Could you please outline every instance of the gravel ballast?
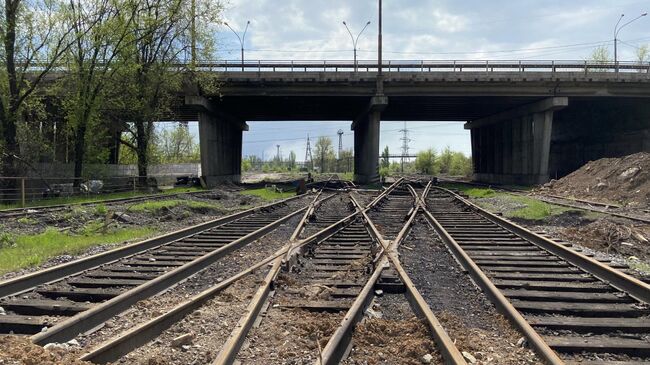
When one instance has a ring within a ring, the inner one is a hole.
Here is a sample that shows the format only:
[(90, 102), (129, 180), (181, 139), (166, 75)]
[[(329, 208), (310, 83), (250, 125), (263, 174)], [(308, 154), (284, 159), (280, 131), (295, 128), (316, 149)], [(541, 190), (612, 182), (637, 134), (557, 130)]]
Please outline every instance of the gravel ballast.
[(503, 316), (497, 313), (494, 307), (481, 291), (475, 286), (467, 273), (465, 273), (423, 217), (419, 216), (399, 250), (401, 255), (400, 259), (409, 276), (460, 351), (469, 354), (480, 363), (511, 365), (532, 364), (542, 364), (531, 350), (524, 348), (521, 334), (514, 330)]

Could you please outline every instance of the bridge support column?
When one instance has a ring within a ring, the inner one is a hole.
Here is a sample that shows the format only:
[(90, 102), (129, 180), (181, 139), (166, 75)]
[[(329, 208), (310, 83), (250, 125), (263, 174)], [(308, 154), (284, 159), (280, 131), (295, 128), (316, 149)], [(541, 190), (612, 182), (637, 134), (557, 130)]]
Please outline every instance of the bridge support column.
[(381, 112), (387, 105), (388, 101), (387, 97), (381, 96), (375, 96), (372, 99), (367, 110), (351, 124), (354, 131), (354, 182), (360, 184), (367, 184), (379, 182), (379, 176), (378, 172), (379, 166), (379, 143)]
[(242, 132), (249, 129), (246, 123), (231, 116), (225, 115), (214, 110), (206, 99), (201, 97), (186, 97), (186, 105), (197, 107), (198, 111), (199, 132), (201, 161), (201, 178), (208, 187), (213, 187), (222, 182), (239, 182), (241, 178)]
[(526, 185), (546, 183), (549, 179), (549, 161), (551, 137), (554, 111), (568, 106), (568, 98), (554, 97), (492, 116), (467, 123), (464, 128), (471, 130), (472, 142), (472, 151), (474, 166), (474, 180), (500, 184), (519, 184)]

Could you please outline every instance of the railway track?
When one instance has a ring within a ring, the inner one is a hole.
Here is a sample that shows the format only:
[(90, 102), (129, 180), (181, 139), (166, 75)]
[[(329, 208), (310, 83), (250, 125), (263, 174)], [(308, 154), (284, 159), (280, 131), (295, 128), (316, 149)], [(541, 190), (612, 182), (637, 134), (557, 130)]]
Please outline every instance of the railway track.
[[(542, 201), (546, 203), (558, 205), (566, 207), (594, 212), (645, 223), (650, 223), (650, 219), (645, 217), (612, 211), (611, 209), (621, 209), (622, 207), (618, 205), (566, 197), (550, 194), (539, 194), (531, 195), (529, 191), (505, 188), (487, 184), (449, 179), (440, 179), (440, 181), (456, 184), (461, 184), (473, 186), (487, 187), (495, 190), (499, 190), (511, 194), (529, 197)], [(650, 213), (650, 210), (643, 209), (636, 211), (645, 214)]]
[(619, 271), (487, 212), (445, 189), (434, 188), (426, 196), (426, 216), (457, 259), (470, 273), (475, 281), (495, 304), (526, 336), (530, 344), (547, 363), (606, 364), (626, 365), (650, 363), (650, 286)]
[[(403, 219), (398, 214), (393, 221), (386, 220), (384, 224), (387, 231), (394, 232), (395, 225), (401, 228), (391, 243), (397, 247), (417, 212), (412, 207), (417, 200), (399, 181), (388, 189), (364, 208), (352, 197), (357, 212), (335, 223), (323, 232), (336, 228), (337, 229), (323, 238), (301, 243), (300, 257), (291, 268), (281, 273), (280, 280), (258, 327), (251, 330), (252, 324), (259, 314), (270, 288), (263, 286), (257, 294), (266, 293), (255, 297), (250, 306), (251, 311), (244, 317), (218, 356), (214, 364), (257, 364), (261, 361), (266, 364), (304, 363), (325, 364), (337, 364), (344, 359), (354, 332), (354, 324), (363, 317), (364, 310), (373, 299), (375, 290), (382, 287), (382, 279), (389, 268), (388, 250), (390, 243), (383, 238), (366, 213), (374, 208), (376, 219), (381, 206), (388, 208), (384, 214), (391, 217), (397, 212), (410, 211), (411, 215)], [(441, 351), (452, 364), (466, 364), (431, 313), (434, 323), (435, 339), (446, 338), (439, 344), (447, 350)], [(287, 341), (278, 348), (267, 348), (268, 344), (273, 342), (274, 333), (283, 332)], [(247, 337), (250, 344), (246, 354), (239, 354), (239, 349)], [(271, 271), (263, 283), (270, 281), (278, 274)], [(310, 335), (304, 333), (304, 326), (315, 327)], [(398, 283), (390, 282), (404, 287), (397, 276), (390, 275), (392, 279), (397, 278)], [(404, 209), (406, 199), (410, 201), (408, 209)], [(426, 312), (427, 308), (421, 308), (416, 313)], [(416, 305), (423, 305), (423, 301), (415, 301)], [(408, 192), (411, 197), (405, 197), (403, 192)]]
[(305, 198), (296, 197), (246, 211), (147, 241), (132, 245), (0, 283), (0, 305), (8, 314), (0, 317), (0, 333), (9, 333), (31, 335), (34, 343), (64, 342), (102, 323), (114, 315), (123, 311), (138, 301), (156, 294), (198, 272), (215, 262), (227, 254), (262, 237), (284, 222), (307, 209)]
[(186, 192), (171, 194), (153, 194), (128, 198), (124, 198), (101, 200), (70, 204), (62, 204), (46, 206), (40, 206), (21, 208), (17, 208), (0, 210), (0, 219), (17, 218), (29, 215), (32, 216), (62, 211), (71, 207), (82, 206), (88, 206), (102, 204), (109, 206), (118, 204), (131, 203), (160, 199), (168, 199), (185, 195), (191, 195), (189, 196), (210, 194), (210, 191), (195, 191), (193, 192)]
[[(235, 281), (267, 265), (272, 265), (240, 320), (214, 360), (213, 364), (252, 363), (259, 364), (288, 363), (295, 360), (301, 363), (336, 364), (343, 359), (356, 323), (362, 316), (390, 262), (402, 284), (402, 289), (415, 304), (414, 312), (424, 318), (447, 364), (466, 364), (462, 357), (415, 289), (397, 260), (396, 248), (413, 222), (417, 209), (401, 207), (400, 212), (410, 211), (410, 215), (385, 224), (392, 231), (396, 225), (402, 228), (392, 241), (385, 240), (367, 214), (370, 208), (389, 198), (399, 182), (378, 196), (363, 209), (355, 199), (350, 199), (356, 211), (343, 217), (347, 210), (322, 209), (336, 202), (341, 203), (336, 196), (322, 205), (314, 201), (308, 208), (287, 245), (275, 254), (189, 300), (163, 315), (111, 340), (85, 355), (81, 359), (99, 363), (116, 360), (133, 349), (156, 337), (163, 330), (201, 306), (209, 298)], [(332, 224), (304, 239), (299, 239), (308, 217), (319, 216), (328, 222), (340, 218)], [(256, 346), (281, 333), (286, 342), (273, 348), (258, 349), (254, 358), (248, 355)], [(411, 204), (418, 201), (410, 190), (401, 190), (391, 197), (400, 204), (406, 197), (403, 192), (409, 192)], [(308, 333), (288, 330), (292, 326), (312, 328)], [(249, 343), (246, 354), (240, 354), (239, 350), (247, 338)], [(286, 352), (282, 347), (288, 343), (296, 349)], [(274, 356), (281, 353), (282, 359)], [(390, 210), (387, 215), (396, 213)]]

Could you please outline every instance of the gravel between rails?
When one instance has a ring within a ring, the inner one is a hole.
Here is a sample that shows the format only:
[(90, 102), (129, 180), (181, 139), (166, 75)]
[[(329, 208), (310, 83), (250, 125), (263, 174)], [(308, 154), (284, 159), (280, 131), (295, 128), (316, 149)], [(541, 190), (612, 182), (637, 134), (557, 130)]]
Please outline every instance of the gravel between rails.
[(497, 313), (494, 307), (481, 291), (477, 288), (455, 260), (444, 244), (422, 216), (419, 216), (405, 240), (400, 247), (401, 261), (406, 271), (449, 335), (461, 352), (467, 352), (476, 359), (478, 363), (511, 365), (534, 364), (542, 364), (534, 352), (521, 346), (521, 334), (511, 327), (506, 318)]
[(300, 236), (301, 238), (305, 238), (322, 230), (331, 224), (330, 219), (340, 220), (353, 213), (351, 209), (349, 195), (344, 193), (339, 193), (338, 195), (321, 204), (316, 210), (312, 219), (307, 222), (303, 231)]
[(340, 363), (344, 365), (391, 364), (418, 365), (426, 362), (423, 359), (428, 358), (430, 364), (443, 364), (443, 360), (437, 351), (436, 346), (426, 325), (415, 316), (406, 298), (401, 294), (385, 294), (381, 296), (375, 296), (362, 321), (356, 325), (352, 338), (353, 347), (348, 358)]
[(300, 215), (296, 215), (270, 233), (258, 240), (238, 250), (227, 255), (214, 264), (183, 282), (154, 297), (139, 302), (130, 310), (110, 320), (98, 331), (85, 335), (80, 335), (77, 339), (80, 343), (82, 348), (90, 349), (126, 330), (160, 315), (193, 296), (249, 267), (274, 253), (285, 245), (289, 239), (300, 219)]
[(246, 342), (240, 351), (237, 358), (242, 365), (283, 365), (287, 364), (298, 365), (312, 365), (319, 355), (319, 350), (325, 346), (329, 338), (340, 324), (345, 312), (337, 313), (314, 312), (298, 309), (283, 310), (276, 308), (271, 308), (266, 314), (259, 327), (253, 328), (249, 334)]
[(381, 193), (380, 191), (375, 192), (377, 193), (352, 191), (353, 196), (362, 207), (364, 207), (372, 201), (375, 197)]
[[(250, 299), (254, 294), (264, 276), (261, 271), (237, 282), (220, 294), (161, 334), (158, 338), (115, 362), (115, 364), (177, 364), (181, 365), (190, 364), (207, 364), (213, 361), (235, 326), (245, 311)], [(174, 343), (174, 339), (185, 335), (190, 335), (191, 339), (183, 343)]]

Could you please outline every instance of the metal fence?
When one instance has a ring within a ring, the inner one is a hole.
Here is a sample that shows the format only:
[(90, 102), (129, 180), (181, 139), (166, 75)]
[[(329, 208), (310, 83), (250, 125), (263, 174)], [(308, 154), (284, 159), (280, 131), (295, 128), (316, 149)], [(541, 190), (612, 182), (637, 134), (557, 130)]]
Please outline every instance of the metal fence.
[(0, 206), (11, 207), (24, 207), (32, 205), (45, 204), (52, 201), (59, 203), (65, 203), (81, 197), (105, 196), (109, 194), (122, 193), (140, 193), (144, 191), (154, 192), (157, 187), (165, 186), (169, 187), (174, 185), (177, 181), (177, 177), (187, 175), (148, 175), (146, 185), (141, 184), (141, 179), (137, 176), (121, 176), (94, 178), (83, 178), (39, 177), (0, 177)]
[[(387, 60), (382, 63), (382, 71), (389, 73), (394, 72), (448, 72), (456, 73), (469, 72), (514, 72), (518, 73), (533, 72), (555, 73), (562, 72), (587, 73), (641, 73), (650, 74), (650, 62), (633, 62), (629, 61), (609, 62), (601, 62), (581, 60), (568, 60), (564, 61), (546, 60), (405, 60)], [(378, 72), (378, 67), (376, 61), (358, 61), (355, 66), (354, 61), (341, 60), (251, 60), (243, 62), (236, 60), (225, 60), (221, 61), (202, 61), (195, 66), (200, 69), (227, 72), (364, 72)]]

